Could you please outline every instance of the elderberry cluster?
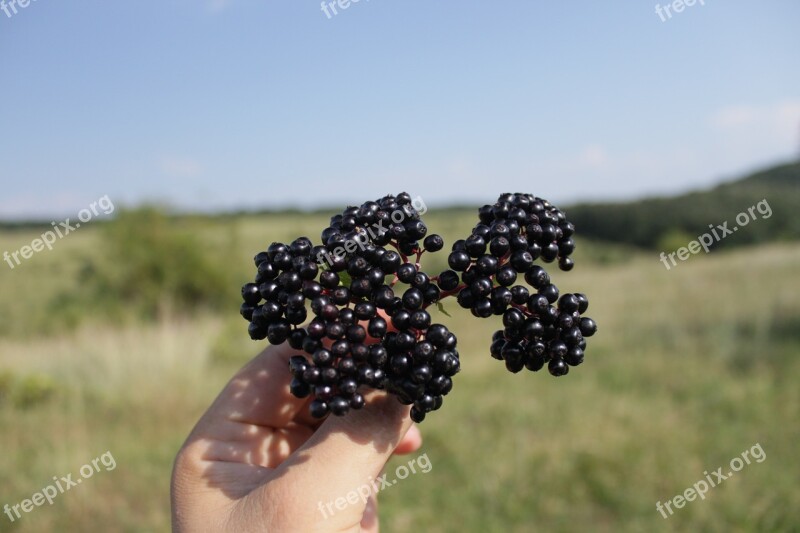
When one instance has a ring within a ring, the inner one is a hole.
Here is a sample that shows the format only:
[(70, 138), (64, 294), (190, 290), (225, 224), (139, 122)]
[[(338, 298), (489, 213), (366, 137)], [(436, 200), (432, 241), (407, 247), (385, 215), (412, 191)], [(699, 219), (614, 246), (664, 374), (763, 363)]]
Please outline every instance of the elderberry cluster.
[[(303, 236), (288, 244), (274, 243), (254, 257), (257, 272), (254, 282), (243, 285), (241, 314), (249, 323), (249, 337), (276, 345), (286, 342), (299, 353), (290, 358), (291, 391), (297, 398), (310, 398), (309, 413), (318, 419), (330, 414), (341, 416), (365, 405), (364, 391), (380, 388), (396, 396), (400, 402), (411, 406), (411, 419), (420, 423), (429, 412), (439, 409), (453, 385), (452, 377), (461, 369), (456, 337), (445, 325), (433, 323), (427, 307), (455, 294), (460, 305), (479, 317), (502, 315), (505, 329), (494, 333), (491, 355), (504, 360), (508, 369), (516, 373), (524, 367), (538, 371), (547, 361), (552, 374), (559, 376), (582, 361), (587, 337), (596, 332), (594, 321), (582, 316), (589, 304), (583, 294), (561, 295), (543, 268), (533, 265), (538, 257), (549, 263), (558, 258), (561, 269), (571, 270), (574, 228), (560, 211), (545, 201), (530, 195), (502, 195), (496, 204), (479, 209), (480, 221), (469, 238), (455, 242), (448, 260), (451, 269), (432, 279), (419, 267), (422, 254), (441, 250), (445, 243), (439, 235), (431, 234), (420, 216), (425, 204), (404, 192), (348, 208), (331, 218), (329, 226), (321, 232), (321, 244), (317, 245)], [(520, 274), (537, 292), (532, 294), (526, 286), (514, 284)]]
[[(388, 390), (404, 403), (413, 405), (410, 416), (417, 422), (442, 405), (442, 399), (452, 388), (452, 377), (460, 368), (455, 336), (442, 324), (433, 324), (427, 306), (440, 300), (440, 289), (417, 265), (423, 251), (436, 252), (445, 245), (439, 235), (427, 235), (427, 229), (410, 195), (403, 193), (351, 207), (331, 218), (330, 226), (321, 232), (322, 245), (314, 246), (308, 238), (300, 238), (288, 245), (275, 243), (255, 257), (258, 272), (255, 282), (244, 285), (241, 313), (250, 323), (250, 337), (257, 340), (267, 338), (272, 345), (288, 341), (292, 348), (305, 352), (290, 358), (290, 370), (293, 376), (290, 390), (298, 399), (314, 395), (309, 407), (311, 415), (320, 419), (329, 413), (340, 416), (364, 406), (363, 390), (371, 388)], [(313, 316), (305, 327), (299, 326), (308, 319), (307, 302)]]
[[(502, 194), (494, 205), (485, 205), (478, 210), (480, 220), (466, 239), (456, 241), (448, 258), (449, 269), (438, 276), (438, 283), (443, 291), (456, 294), (459, 305), (470, 310), (474, 316), (484, 318), (502, 314), (504, 329), (494, 333), (490, 350), (491, 356), (504, 361), (507, 369), (515, 373), (525, 368), (538, 372), (547, 362), (550, 373), (555, 376), (565, 375), (570, 367), (583, 363), (586, 338), (593, 335), (598, 327), (593, 320), (582, 315), (588, 307), (588, 300), (584, 294), (565, 294), (559, 299), (559, 289), (552, 283), (546, 269), (534, 264), (538, 258), (549, 264), (557, 259), (560, 269), (570, 271), (575, 266), (570, 256), (575, 248), (574, 227), (561, 211), (547, 201), (529, 194)], [(536, 291), (532, 293), (526, 285), (515, 284), (520, 276)]]

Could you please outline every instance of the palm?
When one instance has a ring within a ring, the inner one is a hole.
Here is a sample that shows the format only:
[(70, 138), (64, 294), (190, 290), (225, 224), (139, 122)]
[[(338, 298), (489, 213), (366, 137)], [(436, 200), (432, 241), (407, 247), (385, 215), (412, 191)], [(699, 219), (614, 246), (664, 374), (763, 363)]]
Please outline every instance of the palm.
[[(318, 469), (313, 466), (312, 456), (321, 454), (325, 441), (353, 440), (358, 428), (349, 427), (346, 436), (340, 428), (333, 432), (316, 432), (324, 424), (348, 424), (341, 419), (322, 422), (308, 415), (308, 400), (296, 399), (289, 391), (288, 359), (295, 352), (285, 345), (267, 349), (244, 368), (231, 380), (199, 422), (187, 440), (182, 453), (194, 459), (189, 467), (195, 471), (196, 499), (191, 503), (201, 509), (229, 509), (232, 503), (241, 508), (263, 507), (265, 496), (286, 491), (298, 492), (295, 486), (297, 476), (318, 480)], [(419, 434), (415, 431), (401, 441), (379, 435), (369, 435), (357, 441), (361, 445), (388, 456), (394, 449), (397, 453), (408, 453), (419, 446)], [(377, 531), (376, 503), (373, 495), (363, 510), (345, 523), (337, 525), (336, 529), (347, 530)], [(289, 505), (296, 505), (300, 514), (314, 513), (316, 508), (315, 491), (319, 493), (320, 501), (342, 493), (316, 486), (299, 488), (307, 498), (297, 498)], [(378, 416), (390, 417), (398, 408), (396, 401), (386, 402), (381, 408), (381, 397), (371, 402), (379, 411), (384, 408), (387, 412)], [(336, 479), (346, 485), (357, 480)]]

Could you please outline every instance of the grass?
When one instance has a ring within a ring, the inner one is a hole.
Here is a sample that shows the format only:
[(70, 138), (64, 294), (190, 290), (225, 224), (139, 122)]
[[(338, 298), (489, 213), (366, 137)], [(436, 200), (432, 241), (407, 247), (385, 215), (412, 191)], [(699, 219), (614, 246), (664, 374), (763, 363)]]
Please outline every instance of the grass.
[[(697, 256), (667, 272), (655, 256), (582, 243), (577, 269), (570, 274), (552, 273), (562, 291), (583, 290), (591, 299), (590, 313), (601, 329), (591, 341), (585, 364), (559, 380), (542, 373), (511, 375), (488, 355), (488, 340), (497, 323), (475, 320), (448, 301), (451, 318), (439, 317), (457, 331), (464, 368), (443, 408), (421, 425), (432, 472), (410, 477), (380, 496), (384, 531), (725, 531), (734, 530), (789, 531), (800, 529), (800, 493), (796, 447), (800, 433), (800, 362), (800, 245), (775, 245)], [(0, 287), (0, 424), (1, 428), (0, 505), (17, 503), (49, 483), (53, 475), (64, 475), (109, 450), (118, 464), (13, 524), (0, 515), (1, 531), (167, 531), (169, 527), (168, 479), (174, 454), (194, 423), (238, 366), (258, 352), (260, 346), (247, 340), (243, 321), (236, 316), (235, 285), (229, 307), (192, 315), (174, 312), (155, 323), (110, 324), (99, 316), (83, 321), (77, 329), (45, 327), (60, 311), (48, 306), (49, 297), (71, 284), (83, 256), (103, 253), (96, 228), (86, 228), (51, 251), (38, 254), (13, 271), (3, 266)], [(296, 215), (280, 223), (272, 217), (238, 217), (202, 227), (203, 240), (212, 250), (233, 249), (239, 260), (230, 267), (245, 280), (251, 271), (250, 257), (269, 243), (320, 227), (320, 217)], [(751, 465), (665, 521), (654, 507), (678, 494), (758, 442), (767, 460)], [(16, 249), (37, 232), (0, 233), (0, 249)], [(445, 238), (450, 243), (468, 219), (454, 214), (441, 221)], [(10, 399), (43, 381), (53, 390), (22, 404)], [(394, 459), (388, 470), (407, 461)]]

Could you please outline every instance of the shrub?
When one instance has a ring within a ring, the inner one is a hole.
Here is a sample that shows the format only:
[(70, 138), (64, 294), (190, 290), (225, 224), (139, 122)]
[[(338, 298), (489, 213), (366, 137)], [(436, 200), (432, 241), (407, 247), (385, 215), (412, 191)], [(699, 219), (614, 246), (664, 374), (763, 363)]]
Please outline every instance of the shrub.
[(126, 316), (132, 312), (147, 319), (154, 319), (168, 312), (191, 314), (203, 308), (210, 308), (229, 301), (231, 283), (222, 259), (212, 255), (196, 235), (193, 224), (187, 221), (179, 222), (160, 209), (152, 206), (129, 210), (118, 210), (117, 218), (101, 229), (100, 253), (93, 253), (86, 261), (80, 275), (79, 289), (63, 302), (66, 312), (77, 305), (85, 310), (94, 308), (107, 315)]

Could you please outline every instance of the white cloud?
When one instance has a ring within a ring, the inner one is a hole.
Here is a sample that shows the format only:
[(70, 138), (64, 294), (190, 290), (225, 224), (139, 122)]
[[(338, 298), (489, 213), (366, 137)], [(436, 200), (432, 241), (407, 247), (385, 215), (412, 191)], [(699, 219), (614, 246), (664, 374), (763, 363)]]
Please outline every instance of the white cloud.
[(744, 168), (750, 169), (761, 165), (797, 157), (800, 146), (800, 100), (786, 100), (768, 105), (740, 105), (723, 108), (712, 114), (708, 120), (711, 135), (707, 149), (718, 156), (725, 169)]
[(794, 131), (800, 131), (800, 101), (786, 101), (777, 104), (766, 106), (758, 106), (740, 105), (723, 108), (719, 110), (711, 116), (710, 121), (711, 125), (719, 130), (731, 132), (738, 132), (745, 129), (758, 128), (753, 133), (761, 135), (765, 133), (771, 135), (775, 134), (784, 137)]
[(728, 129), (741, 127), (751, 124), (758, 119), (759, 113), (755, 108), (746, 106), (732, 106), (720, 110), (712, 116), (711, 121), (712, 125), (720, 129)]
[(176, 156), (165, 156), (160, 159), (158, 165), (160, 171), (164, 176), (172, 178), (191, 178), (201, 175), (204, 171), (202, 164), (191, 158)]
[(220, 12), (228, 8), (233, 2), (233, 0), (206, 0), (206, 9), (211, 12), (214, 13)]
[(585, 147), (578, 157), (578, 160), (583, 164), (591, 168), (601, 168), (607, 166), (610, 160), (608, 153), (601, 145), (593, 144)]

